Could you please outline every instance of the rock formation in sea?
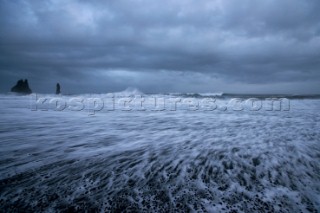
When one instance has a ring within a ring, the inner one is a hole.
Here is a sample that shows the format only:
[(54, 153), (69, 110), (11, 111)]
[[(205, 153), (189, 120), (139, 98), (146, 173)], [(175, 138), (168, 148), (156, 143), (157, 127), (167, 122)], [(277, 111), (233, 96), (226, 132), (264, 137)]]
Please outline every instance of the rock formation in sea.
[(32, 91), (29, 86), (28, 81), (27, 79), (23, 80), (22, 79), (17, 82), (17, 83), (13, 88), (12, 86), (11, 92), (14, 92), (24, 94), (31, 94), (32, 92)]
[(60, 89), (60, 85), (61, 84), (57, 83), (56, 88), (56, 94), (60, 94), (61, 93)]

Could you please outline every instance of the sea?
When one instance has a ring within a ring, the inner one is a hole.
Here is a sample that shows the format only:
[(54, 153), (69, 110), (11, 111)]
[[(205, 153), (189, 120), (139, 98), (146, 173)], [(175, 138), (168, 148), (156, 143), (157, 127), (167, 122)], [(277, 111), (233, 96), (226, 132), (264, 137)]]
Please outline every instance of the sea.
[(119, 93), (65, 95), (43, 94), (18, 95), (10, 93), (0, 95), (0, 212), (228, 212), (232, 213), (265, 212), (320, 212), (320, 96), (232, 94), (216, 93), (184, 93), (150, 94), (143, 93), (136, 89), (130, 89)]

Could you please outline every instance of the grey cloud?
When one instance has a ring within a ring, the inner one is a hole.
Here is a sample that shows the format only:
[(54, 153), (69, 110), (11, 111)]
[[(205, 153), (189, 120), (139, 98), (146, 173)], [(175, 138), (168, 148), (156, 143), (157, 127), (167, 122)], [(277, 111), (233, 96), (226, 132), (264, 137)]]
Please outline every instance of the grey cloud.
[[(242, 1), (230, 0), (200, 1), (190, 0), (184, 1), (172, 0), (156, 1), (139, 0), (129, 1), (125, 0), (63, 1), (59, 0), (43, 1), (17, 1), (1, 0), (0, 5), (0, 91), (6, 91), (19, 78), (28, 77), (38, 92), (50, 92), (46, 85), (53, 84), (57, 81), (62, 82), (69, 93), (78, 92), (97, 92), (114, 91), (130, 86), (135, 86), (150, 92), (183, 91), (204, 91), (253, 92), (320, 93), (320, 44), (320, 4), (317, 0), (304, 1), (294, 0)], [(80, 90), (73, 87), (78, 84), (82, 85)]]

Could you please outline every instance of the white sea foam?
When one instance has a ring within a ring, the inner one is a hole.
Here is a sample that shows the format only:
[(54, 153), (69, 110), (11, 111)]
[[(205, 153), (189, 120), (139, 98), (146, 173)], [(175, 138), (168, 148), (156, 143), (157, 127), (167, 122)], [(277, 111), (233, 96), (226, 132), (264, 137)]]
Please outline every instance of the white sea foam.
[[(221, 212), (315, 212), (320, 210), (320, 131), (320, 99), (292, 100), (290, 111), (188, 111), (184, 110), (170, 111), (104, 111), (91, 116), (80, 111), (30, 111), (30, 96), (0, 95), (0, 206), (5, 210), (19, 208), (25, 211), (48, 211), (89, 209), (103, 211), (114, 211), (118, 210), (172, 212), (176, 211)], [(124, 94), (140, 94), (139, 92), (130, 90)], [(107, 97), (108, 93), (89, 97)], [(164, 95), (151, 95), (161, 97)]]

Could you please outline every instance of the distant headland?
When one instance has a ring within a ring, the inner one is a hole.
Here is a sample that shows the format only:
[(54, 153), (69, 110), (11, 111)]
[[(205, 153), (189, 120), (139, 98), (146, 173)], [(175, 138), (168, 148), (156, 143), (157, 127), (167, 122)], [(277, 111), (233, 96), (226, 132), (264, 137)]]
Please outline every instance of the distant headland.
[[(31, 94), (32, 92), (32, 91), (29, 86), (28, 80), (26, 78), (25, 80), (21, 79), (17, 81), (16, 85), (11, 88), (11, 92), (12, 92), (20, 94), (25, 94), (23, 95)], [(56, 95), (61, 94), (61, 90), (60, 85), (58, 82), (56, 85)]]
[(15, 86), (11, 88), (11, 92), (13, 92), (23, 94), (31, 94), (32, 92), (32, 91), (29, 86), (28, 81), (27, 79), (23, 80), (21, 79), (18, 81), (17, 82)]

